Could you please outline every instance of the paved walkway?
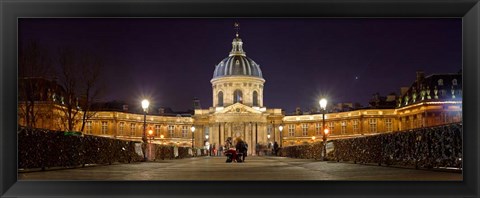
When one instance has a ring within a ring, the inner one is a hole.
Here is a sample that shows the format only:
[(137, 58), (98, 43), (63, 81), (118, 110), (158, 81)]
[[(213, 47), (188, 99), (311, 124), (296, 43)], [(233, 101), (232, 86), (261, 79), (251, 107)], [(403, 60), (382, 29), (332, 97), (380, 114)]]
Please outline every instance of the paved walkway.
[(99, 166), (71, 169), (32, 172), (26, 173), (19, 173), (19, 180), (403, 180), (418, 180), (429, 181), (462, 180), (462, 173), (420, 170), (369, 165), (365, 165), (331, 162), (326, 162), (304, 159), (296, 159), (280, 157), (255, 157), (251, 156), (247, 158), (245, 163), (225, 163), (225, 157), (210, 157), (190, 158), (178, 160), (168, 160), (153, 162), (126, 164), (119, 164), (107, 166)]

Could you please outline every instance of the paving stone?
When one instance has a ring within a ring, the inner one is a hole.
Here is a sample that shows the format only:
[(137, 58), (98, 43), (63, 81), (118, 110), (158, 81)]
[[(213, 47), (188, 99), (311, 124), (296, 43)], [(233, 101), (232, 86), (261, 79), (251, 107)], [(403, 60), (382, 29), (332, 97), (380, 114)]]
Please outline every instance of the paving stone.
[(124, 180), (241, 180), (395, 180), (406, 181), (410, 180), (431, 181), (461, 181), (463, 177), (461, 173), (388, 167), (382, 166), (354, 164), (348, 163), (326, 162), (309, 159), (296, 159), (281, 157), (259, 157), (251, 156), (247, 158), (245, 163), (225, 163), (225, 157), (204, 157), (175, 160), (168, 160), (152, 162), (125, 164), (119, 164), (107, 166), (97, 166), (81, 168), (46, 171), (42, 171), (23, 173), (19, 173), (19, 180)]

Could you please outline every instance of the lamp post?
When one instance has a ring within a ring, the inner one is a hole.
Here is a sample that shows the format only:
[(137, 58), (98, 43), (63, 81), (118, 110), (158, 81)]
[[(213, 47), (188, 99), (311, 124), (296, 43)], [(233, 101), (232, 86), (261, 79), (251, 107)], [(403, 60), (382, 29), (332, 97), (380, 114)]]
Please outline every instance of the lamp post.
[(270, 139), (271, 135), (269, 134), (267, 134), (267, 136), (269, 147), (270, 145)]
[[(148, 109), (149, 103), (149, 101), (145, 99), (141, 102), (142, 107), (144, 111), (144, 131), (143, 129), (142, 139), (143, 143), (147, 143), (148, 139), (147, 141), (146, 132), (146, 114)], [(144, 156), (144, 160), (146, 161), (145, 146), (142, 146), (142, 148)]]
[(313, 136), (311, 137), (312, 141), (313, 142), (314, 142), (316, 138), (317, 137)]
[(209, 136), (207, 133), (205, 136), (205, 146), (208, 151), (208, 156), (211, 156), (211, 152), (210, 147), (208, 140)]
[(324, 129), (323, 132), (323, 143), (324, 145), (323, 160), (326, 160), (326, 150), (328, 129), (325, 128), (325, 115), (326, 111), (327, 101), (325, 98), (323, 98), (319, 101), (320, 107), (323, 110), (322, 115), (322, 129)]
[(279, 126), (280, 136), (280, 147), (282, 147), (283, 139), (282, 139), (283, 125), (281, 125)]
[(192, 135), (192, 150), (193, 152), (194, 144), (194, 135), (195, 127), (193, 126), (191, 127)]
[(164, 144), (164, 137), (163, 133), (160, 137), (162, 141), (162, 144)]

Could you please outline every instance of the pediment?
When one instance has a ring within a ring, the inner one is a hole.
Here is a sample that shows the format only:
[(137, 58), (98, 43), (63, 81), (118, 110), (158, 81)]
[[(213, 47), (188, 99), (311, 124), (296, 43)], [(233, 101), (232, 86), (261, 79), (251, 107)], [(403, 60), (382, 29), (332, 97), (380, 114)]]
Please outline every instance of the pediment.
[(263, 113), (261, 111), (245, 105), (240, 103), (236, 103), (229, 106), (218, 112), (216, 113), (233, 114), (248, 114), (250, 113), (259, 114)]

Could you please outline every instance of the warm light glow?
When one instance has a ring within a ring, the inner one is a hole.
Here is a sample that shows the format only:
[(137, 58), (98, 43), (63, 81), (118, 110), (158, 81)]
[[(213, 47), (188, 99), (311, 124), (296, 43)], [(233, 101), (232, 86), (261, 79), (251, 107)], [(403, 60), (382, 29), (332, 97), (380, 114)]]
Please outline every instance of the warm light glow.
[(324, 98), (323, 98), (319, 101), (320, 107), (324, 110), (325, 110), (327, 105), (327, 100)]
[(284, 131), (283, 130), (283, 126), (281, 124), (279, 127), (280, 132)]
[(149, 135), (153, 135), (153, 131), (150, 129), (148, 132)]
[(141, 103), (142, 104), (142, 108), (143, 108), (145, 112), (146, 110), (147, 109), (149, 105), (149, 101), (146, 99), (144, 99)]
[(163, 133), (160, 137), (162, 140), (164, 137)]
[(269, 135), (268, 133), (267, 138), (270, 139), (270, 134)]
[(208, 139), (209, 137), (209, 135), (205, 135), (205, 138)]
[(312, 140), (316, 140), (314, 139), (317, 137), (313, 136), (311, 138)]
[(195, 127), (193, 125), (191, 128), (192, 133), (195, 131)]
[(329, 133), (329, 129), (325, 129), (324, 132), (325, 136), (326, 135)]

